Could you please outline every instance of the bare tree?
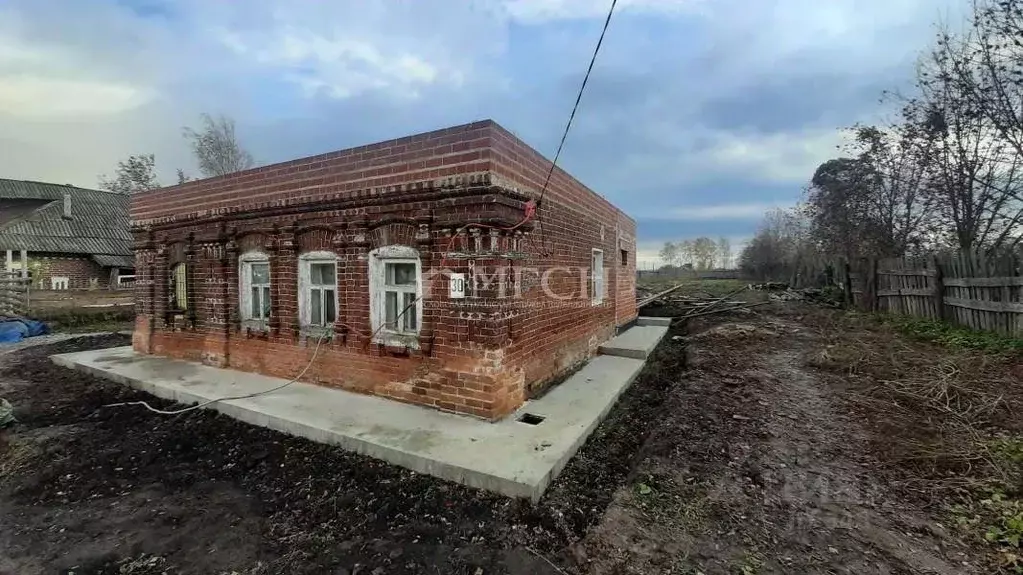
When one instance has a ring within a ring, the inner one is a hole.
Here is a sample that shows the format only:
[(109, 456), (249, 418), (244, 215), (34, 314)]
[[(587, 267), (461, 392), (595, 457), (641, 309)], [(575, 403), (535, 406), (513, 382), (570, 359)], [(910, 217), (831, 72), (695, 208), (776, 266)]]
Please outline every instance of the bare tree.
[(798, 207), (790, 210), (773, 210), (767, 213), (758, 231), (742, 251), (739, 259), (740, 267), (748, 276), (765, 280), (783, 280), (793, 282), (802, 262), (818, 257), (818, 252), (810, 238), (810, 224), (805, 216), (802, 208)]
[[(992, 250), (1019, 245), (1023, 220), (1023, 178), (1020, 148), (1012, 129), (1007, 128), (1006, 111), (995, 111), (996, 105), (987, 101), (983, 64), (978, 65), (976, 30), (969, 30), (959, 37), (943, 31), (935, 49), (922, 61), (917, 80), (919, 96), (907, 104), (904, 114), (908, 123), (919, 127), (932, 143), (933, 168), (929, 183), (929, 190), (949, 225), (950, 241), (963, 250), (984, 249)], [(1014, 81), (1023, 84), (1023, 77)]]
[(816, 170), (808, 190), (808, 208), (812, 223), (814, 237), (826, 251), (852, 258), (867, 254), (898, 256), (917, 249), (924, 243), (935, 212), (934, 199), (925, 192), (931, 161), (931, 142), (920, 134), (917, 124), (903, 123), (883, 129), (873, 126), (856, 126), (852, 132), (852, 143), (846, 148), (855, 156), (826, 161)]
[(691, 268), (695, 267), (695, 244), (694, 240), (689, 239), (678, 242), (678, 244), (680, 267), (687, 265)]
[(668, 266), (678, 266), (679, 250), (677, 245), (670, 241), (665, 243), (659, 253), (660, 259)]
[(713, 268), (715, 262), (717, 257), (717, 245), (711, 238), (705, 237), (700, 237), (693, 240), (693, 263), (695, 268), (703, 270)]
[(721, 237), (718, 239), (717, 250), (717, 254), (719, 262), (719, 266), (724, 269), (728, 269), (731, 268), (732, 262), (732, 248), (729, 239), (725, 237)]
[(155, 174), (155, 156), (151, 154), (130, 155), (127, 160), (120, 161), (112, 179), (103, 174), (99, 178), (99, 188), (113, 192), (124, 194), (130, 194), (153, 189), (160, 187)]
[(183, 130), (183, 135), (189, 141), (198, 163), (200, 171), (204, 177), (221, 176), (251, 168), (254, 164), (252, 156), (240, 146), (236, 137), (234, 120), (222, 115), (214, 118), (208, 114), (201, 115), (203, 125), (200, 132), (187, 126)]

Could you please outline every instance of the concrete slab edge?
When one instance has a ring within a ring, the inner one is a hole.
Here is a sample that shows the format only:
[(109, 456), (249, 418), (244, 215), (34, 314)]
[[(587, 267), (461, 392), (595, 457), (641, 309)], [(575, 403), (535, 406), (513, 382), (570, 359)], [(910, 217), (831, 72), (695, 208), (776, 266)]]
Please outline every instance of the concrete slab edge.
[(600, 354), (619, 357), (642, 360), (646, 360), (648, 356), (647, 351), (643, 349), (625, 348), (612, 345), (601, 345), (598, 349)]
[(584, 430), (566, 451), (564, 456), (559, 459), (541, 482), (541, 487), (536, 497), (531, 498), (534, 503), (538, 501), (551, 482), (562, 472), (569, 462), (578, 452), (596, 429), (604, 420), (617, 403), (621, 396), (633, 383), (645, 365), (645, 361), (641, 361), (628, 377), (625, 384), (620, 387), (613, 395), (612, 399), (605, 405), (584, 429)]
[(672, 318), (668, 317), (650, 317), (642, 316), (637, 319), (637, 325), (642, 326), (655, 326), (670, 327)]
[[(344, 449), (401, 466), (416, 472), (473, 487), (497, 492), (512, 497), (527, 498), (537, 502), (555, 474), (549, 473), (536, 482), (516, 481), (451, 464), (425, 458), (416, 454), (369, 442), (355, 437), (339, 435), (317, 427), (268, 415), (233, 401), (216, 402), (202, 409), (212, 409), (243, 422), (322, 443), (336, 445)], [(76, 370), (148, 393), (154, 396), (187, 406), (205, 402), (210, 398), (176, 389), (169, 389), (76, 362), (70, 356), (75, 354), (51, 355), (51, 359), (56, 365)], [(559, 464), (562, 468), (567, 462), (568, 458)], [(169, 417), (154, 413), (153, 417)], [(593, 429), (587, 431), (586, 438)], [(572, 450), (573, 455), (578, 448)]]
[[(600, 346), (600, 353), (637, 361), (624, 383), (616, 389), (611, 398), (591, 420), (586, 423), (581, 433), (543, 476), (531, 480), (513, 479), (426, 458), (417, 454), (363, 440), (357, 437), (340, 435), (318, 427), (269, 415), (244, 404), (246, 400), (224, 401), (205, 407), (250, 424), (328, 444), (404, 467), (413, 471), (476, 488), (497, 492), (510, 497), (528, 498), (535, 503), (539, 500), (551, 482), (559, 475), (617, 403), (621, 396), (633, 383), (645, 365), (648, 354), (646, 350), (617, 348), (613, 346)], [(55, 365), (77, 370), (145, 392), (160, 398), (186, 405), (193, 405), (207, 401), (211, 398), (178, 389), (158, 386), (146, 381), (125, 376), (75, 361), (75, 353), (50, 356)], [(651, 349), (660, 343), (667, 331), (663, 331)]]

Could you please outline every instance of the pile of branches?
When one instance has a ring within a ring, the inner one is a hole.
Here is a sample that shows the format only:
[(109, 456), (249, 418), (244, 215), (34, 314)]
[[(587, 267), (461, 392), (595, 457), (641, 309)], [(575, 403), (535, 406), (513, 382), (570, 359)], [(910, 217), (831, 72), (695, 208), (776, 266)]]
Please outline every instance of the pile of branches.
[(812, 366), (841, 374), (849, 382), (846, 397), (877, 431), (872, 443), (884, 461), (911, 472), (901, 482), (923, 495), (941, 498), (958, 489), (975, 488), (993, 481), (1003, 484), (1019, 484), (1022, 468), (997, 454), (1000, 436), (1023, 434), (1023, 396), (1013, 373), (1011, 361), (1001, 357), (969, 350), (939, 349), (923, 344), (908, 342), (887, 330), (864, 330), (847, 319), (823, 329), (831, 335), (828, 345), (809, 360)]
[(721, 297), (697, 294), (684, 294), (674, 293), (682, 286), (680, 285), (639, 300), (638, 307), (653, 307), (670, 306), (672, 310), (678, 312), (673, 316), (678, 320), (682, 320), (695, 317), (748, 309), (769, 303), (770, 301), (752, 303), (731, 298), (739, 293), (748, 289), (746, 286)]

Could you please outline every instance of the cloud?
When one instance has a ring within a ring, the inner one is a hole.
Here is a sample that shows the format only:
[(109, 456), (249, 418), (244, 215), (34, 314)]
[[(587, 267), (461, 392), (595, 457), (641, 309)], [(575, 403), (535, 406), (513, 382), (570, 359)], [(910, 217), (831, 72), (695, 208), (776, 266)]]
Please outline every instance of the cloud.
[(834, 157), (839, 153), (837, 147), (845, 140), (840, 132), (833, 129), (790, 132), (779, 132), (768, 134), (723, 132), (715, 134), (709, 147), (692, 159), (692, 163), (699, 164), (706, 162), (717, 171), (726, 170), (736, 174), (744, 174), (748, 179), (766, 182), (802, 184), (808, 181), (815, 168), (828, 159)]
[[(535, 24), (570, 19), (605, 18), (611, 4), (610, 0), (508, 0), (505, 4), (505, 8), (511, 17), (522, 22)], [(616, 13), (675, 14), (690, 13), (698, 8), (706, 0), (617, 0)]]
[(0, 109), (0, 113), (24, 118), (75, 117), (85, 115), (118, 113), (136, 108), (152, 98), (152, 92), (145, 86), (136, 84), (96, 70), (90, 73), (86, 57), (64, 46), (41, 43), (32, 39), (29, 27), (12, 13), (0, 10)]
[[(155, 153), (163, 181), (171, 181), (176, 167), (195, 173), (180, 127), (195, 123), (200, 112), (227, 113), (237, 120), (240, 138), (262, 164), (280, 161), (484, 118), (493, 118), (549, 157), (553, 155), (611, 0), (336, 1), (304, 0), (254, 0), (245, 3), (198, 0), (5, 0), (0, 13), (0, 176), (47, 180), (90, 186), (130, 153)], [(760, 208), (794, 203), (816, 165), (836, 154), (837, 129), (875, 116), (879, 90), (910, 79), (914, 57), (933, 39), (930, 25), (953, 0), (864, 0), (858, 3), (805, 0), (621, 0), (560, 161), (563, 167), (638, 219), (640, 239), (750, 235)]]
[(777, 204), (752, 202), (748, 203), (686, 206), (673, 208), (646, 217), (650, 219), (664, 219), (677, 221), (728, 220), (746, 220), (750, 219), (759, 220), (767, 211), (777, 208)]
[(306, 30), (286, 29), (267, 37), (256, 36), (242, 39), (237, 33), (224, 32), (223, 42), (238, 55), (251, 57), (260, 64), (279, 68), (289, 78), (303, 87), (307, 95), (315, 95), (321, 92), (332, 98), (344, 99), (367, 91), (392, 90), (403, 96), (417, 96), (419, 87), (444, 79), (456, 83), (461, 82), (462, 76), (458, 70), (441, 71), (437, 66), (412, 53), (402, 52), (386, 53), (369, 42), (317, 35)]

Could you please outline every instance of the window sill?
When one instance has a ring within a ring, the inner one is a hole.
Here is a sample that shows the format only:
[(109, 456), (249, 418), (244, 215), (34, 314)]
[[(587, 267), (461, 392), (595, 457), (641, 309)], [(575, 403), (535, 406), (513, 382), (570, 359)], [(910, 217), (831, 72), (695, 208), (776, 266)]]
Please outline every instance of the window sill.
[(325, 327), (323, 326), (300, 326), (299, 334), (301, 338), (314, 345), (316, 341), (322, 337), (322, 342), (330, 342), (334, 338), (335, 334), (333, 325)]
[(385, 330), (381, 330), (372, 340), (372, 344), (378, 344), (390, 347), (402, 347), (416, 350), (420, 350), (420, 337), (419, 333), (403, 333), (389, 332)]
[(242, 320), (240, 323), (240, 328), (254, 332), (270, 332), (269, 320)]

